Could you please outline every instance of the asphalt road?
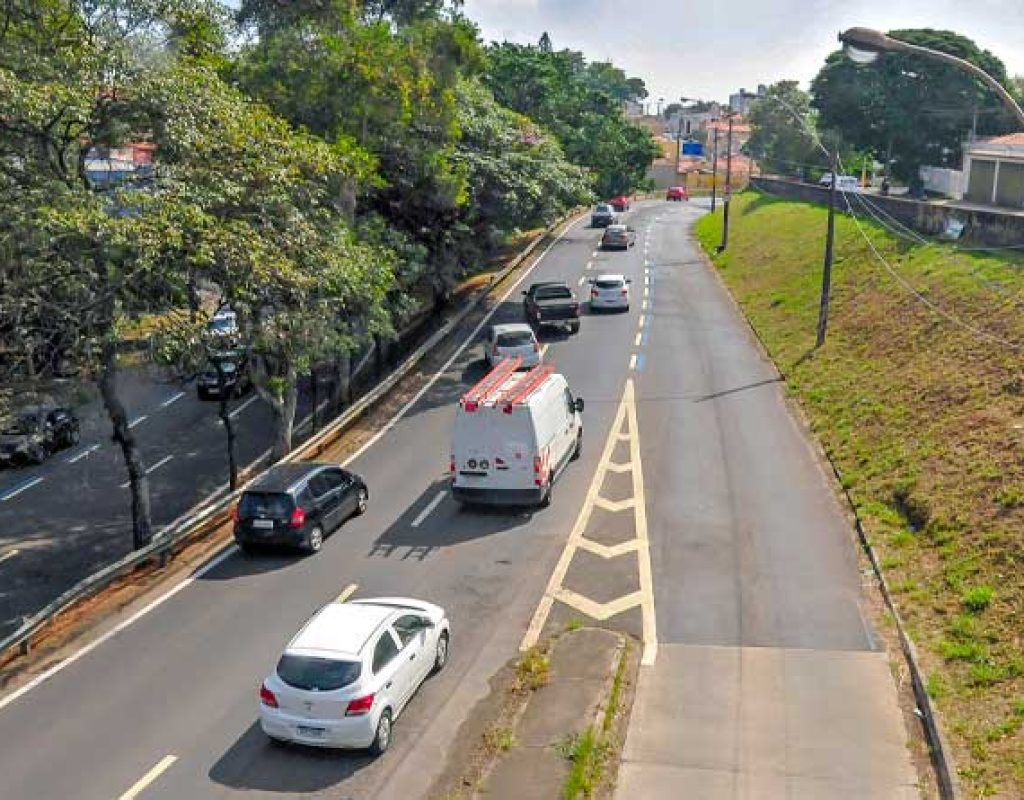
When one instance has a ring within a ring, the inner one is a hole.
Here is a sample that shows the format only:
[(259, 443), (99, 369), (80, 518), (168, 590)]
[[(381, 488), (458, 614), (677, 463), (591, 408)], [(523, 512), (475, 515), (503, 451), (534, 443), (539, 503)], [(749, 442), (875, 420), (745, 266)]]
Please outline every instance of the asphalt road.
[[(82, 436), (79, 446), (59, 452), (39, 466), (0, 471), (0, 639), (15, 629), (23, 617), (41, 608), (81, 579), (131, 552), (131, 518), (127, 474), (120, 448), (110, 439), (110, 423), (98, 401), (81, 410)], [(149, 474), (154, 524), (159, 530), (227, 483), (226, 439), (218, 415), (218, 402), (198, 400), (194, 384), (166, 383), (142, 371), (126, 371), (120, 375), (121, 392)], [(251, 393), (231, 403), (236, 424), (239, 464), (244, 465), (259, 457), (271, 444), (271, 415), (266, 405)], [(310, 393), (300, 394), (299, 419), (311, 411)]]
[[(636, 557), (611, 559), (593, 544), (567, 567), (563, 584), (576, 591), (540, 622), (549, 627), (586, 615), (646, 638), (655, 611), (658, 641), (873, 649), (873, 638), (859, 611), (856, 567), (847, 533), (836, 528), (833, 499), (807, 452), (793, 452), (793, 425), (783, 411), (745, 405), (774, 380), (723, 293), (709, 290), (714, 279), (698, 261), (686, 232), (700, 205), (646, 202), (630, 214), (641, 236), (630, 252), (597, 253), (598, 232), (577, 225), (549, 251), (528, 280), (582, 280), (601, 271), (622, 272), (633, 280), (633, 306), (628, 314), (587, 316), (577, 337), (549, 337), (547, 354), (586, 403), (584, 455), (563, 474), (548, 510), (516, 513), (460, 511), (446, 495), (423, 517), (444, 489), (454, 405), (462, 391), (483, 372), (479, 342), (468, 348), (395, 426), (351, 465), (371, 487), (371, 509), (336, 532), (317, 557), (230, 555), (125, 629), (7, 705), (0, 698), (0, 766), (4, 798), (117, 798), (144, 779), (143, 798), (269, 797), (406, 798), (422, 795), (458, 743), (458, 727), (488, 690), (488, 680), (517, 650), (585, 508), (587, 536)], [(382, 759), (270, 746), (256, 723), (257, 688), (286, 642), (311, 613), (354, 583), (358, 597), (395, 594), (421, 597), (447, 607), (453, 626), (453, 654), (446, 670), (425, 684), (396, 725), (394, 748)], [(517, 294), (499, 308), (494, 323), (522, 318)], [(625, 481), (642, 457), (644, 482)], [(810, 524), (793, 526), (790, 518), (807, 513)], [(654, 589), (643, 575), (648, 551)]]

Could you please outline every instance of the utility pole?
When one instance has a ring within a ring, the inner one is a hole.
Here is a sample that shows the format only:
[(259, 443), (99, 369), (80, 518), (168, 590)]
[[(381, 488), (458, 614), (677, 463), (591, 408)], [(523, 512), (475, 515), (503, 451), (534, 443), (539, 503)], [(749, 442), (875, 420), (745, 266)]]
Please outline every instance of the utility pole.
[(712, 189), (711, 200), (711, 212), (713, 213), (716, 208), (717, 165), (718, 153), (718, 129), (717, 125), (718, 119), (712, 121), (714, 126), (713, 149)]
[(727, 173), (723, 199), (723, 233), (721, 242), (717, 250), (720, 253), (725, 251), (728, 245), (729, 225), (729, 215), (731, 202), (731, 177), (732, 143), (734, 113), (730, 113), (728, 117), (727, 140), (727, 152), (726, 156), (727, 164), (726, 169)]
[(836, 174), (838, 166), (836, 153), (832, 153), (830, 160), (831, 164), (831, 178), (830, 185), (827, 230), (822, 279), (822, 283), (816, 341), (816, 348), (820, 348), (824, 344), (827, 330), (829, 312), (831, 288), (831, 276), (834, 246), (834, 220), (836, 185)]

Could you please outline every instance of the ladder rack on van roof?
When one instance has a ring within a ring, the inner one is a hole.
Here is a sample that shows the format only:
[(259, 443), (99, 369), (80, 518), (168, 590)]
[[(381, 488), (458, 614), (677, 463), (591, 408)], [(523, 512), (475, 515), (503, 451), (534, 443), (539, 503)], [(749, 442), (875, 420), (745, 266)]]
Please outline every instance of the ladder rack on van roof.
[(522, 358), (518, 356), (514, 358), (504, 360), (461, 397), (461, 405), (469, 412), (475, 411), (479, 404), (485, 402), (491, 394), (500, 389), (507, 379), (515, 373), (521, 365)]
[(535, 366), (518, 381), (505, 389), (503, 393), (495, 399), (495, 404), (504, 403), (504, 413), (512, 413), (513, 406), (526, 400), (539, 388), (554, 371), (554, 365), (542, 363)]

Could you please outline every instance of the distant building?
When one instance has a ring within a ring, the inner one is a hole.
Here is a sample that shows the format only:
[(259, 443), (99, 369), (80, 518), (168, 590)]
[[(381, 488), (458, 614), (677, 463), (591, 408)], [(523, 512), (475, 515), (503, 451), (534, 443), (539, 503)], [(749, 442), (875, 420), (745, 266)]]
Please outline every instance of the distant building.
[(757, 92), (751, 93), (742, 87), (737, 93), (729, 95), (729, 107), (732, 112), (745, 116), (749, 115), (750, 107), (754, 101), (764, 96), (767, 92), (767, 88), (764, 84), (757, 86)]
[(685, 108), (674, 113), (669, 119), (668, 129), (674, 137), (681, 134), (684, 138), (696, 135), (706, 129), (707, 125), (721, 115), (721, 106), (717, 103), (713, 103), (707, 110), (699, 111), (690, 110)]
[(156, 146), (148, 142), (138, 142), (115, 148), (93, 147), (86, 153), (84, 166), (87, 178), (95, 186), (108, 186), (133, 182), (150, 177), (153, 169), (153, 156)]
[(1015, 133), (976, 141), (966, 146), (964, 152), (964, 184), (966, 188), (963, 199), (969, 202), (1024, 210), (1024, 133)]
[(623, 104), (623, 109), (626, 116), (632, 118), (640, 117), (645, 115), (645, 108), (642, 103), (632, 100), (625, 100)]

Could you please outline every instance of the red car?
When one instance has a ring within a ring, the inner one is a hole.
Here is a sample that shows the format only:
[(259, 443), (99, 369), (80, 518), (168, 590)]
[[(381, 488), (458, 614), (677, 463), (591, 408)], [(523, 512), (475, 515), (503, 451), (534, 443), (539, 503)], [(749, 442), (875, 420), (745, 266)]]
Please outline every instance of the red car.
[(688, 201), (689, 199), (688, 192), (686, 188), (682, 186), (675, 186), (668, 188), (666, 194), (666, 201)]
[(626, 195), (620, 195), (610, 199), (607, 201), (613, 208), (617, 212), (622, 212), (630, 210), (631, 198)]

